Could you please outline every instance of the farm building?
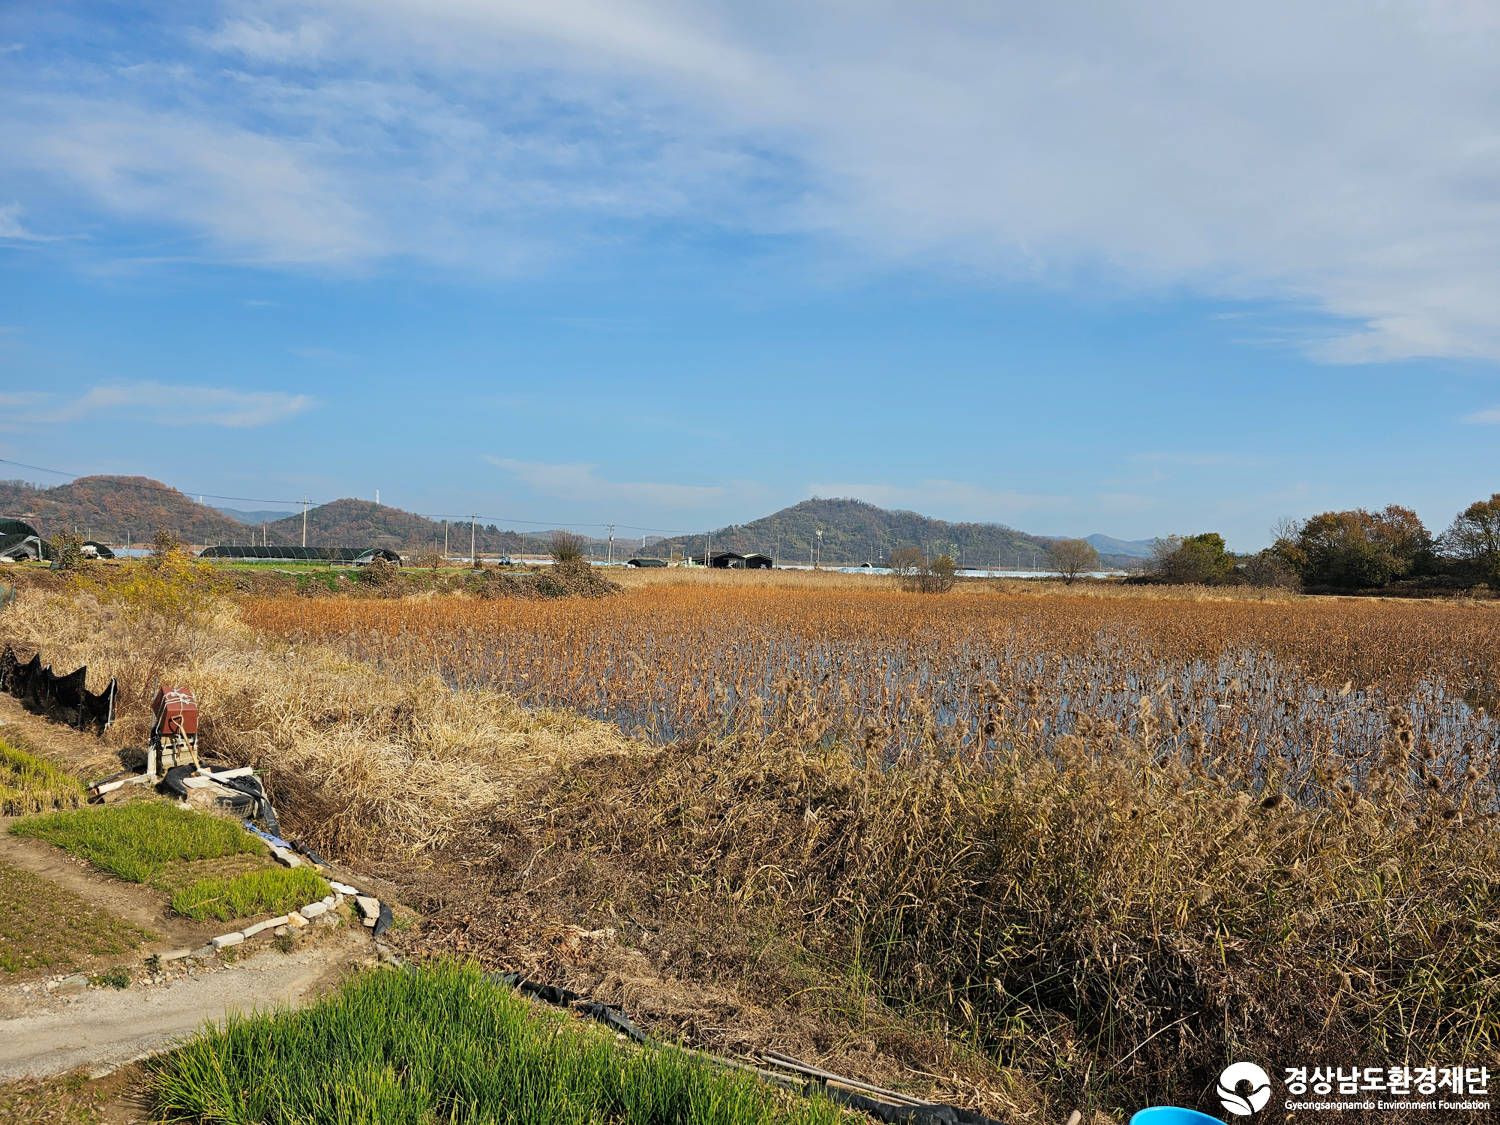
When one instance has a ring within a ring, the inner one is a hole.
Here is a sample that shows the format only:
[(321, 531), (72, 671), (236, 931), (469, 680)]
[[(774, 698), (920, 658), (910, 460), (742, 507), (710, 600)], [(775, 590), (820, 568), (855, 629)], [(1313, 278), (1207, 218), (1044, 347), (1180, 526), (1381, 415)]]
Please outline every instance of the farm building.
[(400, 555), (386, 548), (251, 546), (219, 546), (205, 547), (198, 555), (200, 559), (286, 561), (322, 561), (360, 566), (368, 564), (378, 558), (397, 565), (401, 563)]
[(766, 555), (757, 553), (745, 555), (730, 551), (720, 551), (705, 560), (705, 555), (700, 554), (691, 558), (693, 565), (725, 569), (772, 569), (775, 561)]
[(21, 520), (13, 519), (0, 519), (0, 561), (15, 561), (45, 559), (49, 553), (36, 529)]

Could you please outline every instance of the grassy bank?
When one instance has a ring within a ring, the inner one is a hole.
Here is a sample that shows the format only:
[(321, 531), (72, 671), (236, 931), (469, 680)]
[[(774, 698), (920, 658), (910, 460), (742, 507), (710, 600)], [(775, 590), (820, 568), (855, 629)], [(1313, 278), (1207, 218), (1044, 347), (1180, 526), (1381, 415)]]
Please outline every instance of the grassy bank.
[(49, 761), (0, 739), (0, 815), (17, 816), (46, 810), (76, 808), (85, 802), (85, 791), (81, 782)]
[(205, 1031), (185, 1046), (148, 1064), (159, 1114), (216, 1125), (412, 1125), (516, 1122), (528, 1125), (567, 1125), (606, 1122), (634, 1125), (831, 1125), (843, 1116), (830, 1103), (789, 1099), (749, 1078), (716, 1070), (679, 1050), (621, 1047), (608, 1032), (539, 1010), (511, 991), (490, 983), (475, 967), (440, 962), (419, 971), (370, 970), (306, 1010), (231, 1017), (225, 1029)]
[(270, 868), (247, 872), (230, 878), (212, 877), (197, 880), (175, 893), (171, 900), (171, 909), (178, 915), (201, 921), (211, 917), (225, 921), (267, 913), (278, 914), (321, 899), (331, 892), (323, 879), (305, 866), (295, 869)]
[(171, 863), (217, 858), (243, 854), (265, 855), (265, 846), (232, 821), (183, 809), (163, 801), (144, 800), (111, 806), (97, 806), (44, 814), (23, 820), (11, 827), (11, 834), (33, 838), (57, 846), (106, 872), (130, 882), (147, 883), (159, 878)]

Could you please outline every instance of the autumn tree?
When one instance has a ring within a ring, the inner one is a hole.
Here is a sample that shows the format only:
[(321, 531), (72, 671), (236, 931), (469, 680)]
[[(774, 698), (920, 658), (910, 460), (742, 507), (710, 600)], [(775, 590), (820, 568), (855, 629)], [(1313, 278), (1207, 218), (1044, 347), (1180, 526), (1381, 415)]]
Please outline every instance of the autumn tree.
[(1414, 511), (1395, 504), (1376, 512), (1360, 509), (1323, 513), (1305, 521), (1286, 524), (1272, 549), (1295, 570), (1305, 585), (1352, 589), (1380, 587), (1403, 577), (1432, 571), (1435, 560), (1432, 537)]
[(1235, 569), (1234, 558), (1227, 553), (1223, 536), (1210, 532), (1187, 537), (1172, 536), (1153, 540), (1151, 544), (1152, 555), (1150, 569), (1159, 579), (1173, 584), (1215, 585), (1223, 583), (1233, 576)]
[(1494, 587), (1500, 584), (1500, 493), (1495, 493), (1489, 500), (1475, 502), (1458, 514), (1453, 523), (1441, 538), (1442, 546), (1447, 554), (1467, 564), (1475, 578)]
[(1099, 555), (1094, 546), (1084, 539), (1063, 539), (1050, 542), (1047, 552), (1049, 565), (1064, 578), (1066, 584), (1070, 585), (1079, 576), (1097, 569), (1100, 564)]

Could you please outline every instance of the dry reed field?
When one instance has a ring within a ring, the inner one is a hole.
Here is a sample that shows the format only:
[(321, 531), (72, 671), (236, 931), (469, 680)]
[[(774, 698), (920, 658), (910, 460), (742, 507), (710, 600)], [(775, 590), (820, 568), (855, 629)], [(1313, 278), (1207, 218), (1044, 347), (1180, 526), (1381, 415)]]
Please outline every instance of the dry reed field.
[[(1008, 595), (932, 598), (840, 583), (739, 582), (732, 578), (646, 584), (603, 602), (250, 602), (243, 619), (272, 636), (328, 644), (404, 680), (436, 673), (456, 692), (496, 689), (534, 705), (571, 708), (618, 724), (660, 750), (569, 766), (533, 800), (548, 824), (528, 835), (547, 855), (475, 838), (470, 862), (512, 888), (519, 865), (567, 888), (580, 912), (602, 901), (677, 921), (697, 953), (664, 956), (682, 975), (730, 973), (737, 958), (773, 985), (821, 1003), (857, 1036), (886, 1026), (874, 1012), (920, 1013), (1028, 1092), (991, 1105), (1086, 1104), (1114, 1110), (1161, 1100), (1213, 1109), (1212, 1078), (1226, 1062), (1249, 1056), (1273, 1068), (1321, 1060), (1500, 1062), (1496, 768), (1500, 729), (1489, 714), (1500, 653), (1500, 616), (1487, 606), (1338, 601)], [(482, 923), (469, 923), (470, 949), (486, 940)]]
[[(938, 598), (900, 593), (867, 578), (775, 575), (640, 581), (613, 598), (546, 601), (440, 597), (370, 600), (283, 598), (227, 604), (171, 636), (93, 594), (28, 593), (0, 619), (7, 637), (40, 647), (61, 666), (128, 671), (129, 700), (117, 741), (139, 736), (145, 691), (158, 673), (194, 684), (210, 721), (204, 744), (221, 759), (265, 766), (287, 829), (343, 858), (391, 873), (442, 872), (409, 884), (429, 917), (411, 952), (452, 952), (555, 976), (697, 1045), (733, 1054), (768, 1047), (808, 1054), (835, 1069), (1023, 1120), (1061, 1121), (1074, 1106), (1118, 1117), (1151, 1102), (1218, 1110), (1213, 1081), (1226, 1062), (1248, 1058), (1266, 1065), (1500, 1065), (1500, 849), (1497, 844), (1495, 683), (1500, 617), (1489, 605), (1189, 596), (990, 587)], [(628, 947), (597, 973), (558, 939), (567, 927), (615, 927)]]

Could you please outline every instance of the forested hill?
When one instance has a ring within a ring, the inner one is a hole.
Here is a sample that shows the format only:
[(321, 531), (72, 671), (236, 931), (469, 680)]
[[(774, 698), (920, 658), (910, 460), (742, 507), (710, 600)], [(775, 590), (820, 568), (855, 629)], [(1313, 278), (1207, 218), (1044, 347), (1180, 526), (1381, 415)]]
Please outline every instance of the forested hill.
[[(143, 477), (92, 476), (47, 489), (19, 481), (0, 482), (0, 517), (17, 517), (35, 526), (44, 537), (75, 529), (83, 537), (114, 545), (148, 542), (158, 529), (171, 530), (187, 543), (198, 545), (260, 543), (263, 537), (270, 545), (302, 545), (302, 513), (263, 525), (248, 526), (166, 484)], [(344, 499), (307, 510), (307, 544), (311, 546), (386, 546), (415, 553), (443, 545), (443, 524), (416, 514), (360, 500)], [(520, 535), (479, 524), (475, 538), (480, 553), (517, 552), (523, 544)], [(451, 528), (450, 544), (454, 554), (466, 554), (470, 548), (470, 529), (467, 522)], [(527, 537), (526, 548), (530, 553), (546, 553), (546, 534)]]
[[(379, 546), (419, 554), (430, 550), (443, 551), (445, 529), (443, 522), (395, 508), (357, 499), (342, 499), (307, 510), (307, 546)], [(493, 525), (474, 525), (473, 544), (479, 554), (519, 553), (524, 545), (521, 536), (513, 531), (502, 531)], [(267, 540), (273, 544), (301, 544), (302, 518), (301, 513), (266, 525)], [(471, 547), (471, 525), (467, 520), (448, 524), (448, 549), (453, 556), (467, 555)], [(528, 554), (546, 554), (548, 533), (527, 536), (524, 547)]]
[(244, 542), (248, 531), (225, 515), (160, 482), (143, 477), (90, 476), (51, 488), (39, 488), (21, 481), (0, 482), (0, 516), (25, 519), (47, 538), (59, 532), (76, 530), (84, 538), (114, 544), (147, 542), (158, 528), (167, 528), (192, 543), (229, 542), (234, 535)]
[(1030, 567), (1034, 561), (1045, 566), (1048, 540), (995, 523), (953, 523), (902, 510), (886, 510), (860, 500), (813, 498), (752, 522), (719, 529), (708, 536), (687, 536), (667, 541), (648, 553), (657, 554), (671, 547), (701, 554), (708, 538), (714, 550), (731, 550), (741, 553), (758, 552), (773, 556), (779, 564), (806, 564), (818, 550), (817, 532), (822, 530), (821, 566), (879, 564), (893, 549), (915, 546), (933, 554), (948, 554), (967, 567)]

